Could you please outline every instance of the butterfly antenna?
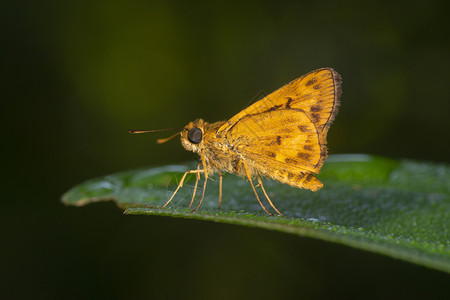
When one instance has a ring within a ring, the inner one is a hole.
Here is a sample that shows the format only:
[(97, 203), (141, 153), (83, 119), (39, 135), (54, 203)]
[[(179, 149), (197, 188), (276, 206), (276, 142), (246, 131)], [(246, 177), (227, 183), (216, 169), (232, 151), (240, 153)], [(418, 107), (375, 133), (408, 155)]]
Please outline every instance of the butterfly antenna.
[[(148, 133), (164, 131), (173, 130), (181, 130), (185, 127), (178, 127), (176, 128), (159, 129), (153, 130), (139, 130), (129, 129), (128, 132), (132, 134), (137, 134)], [(167, 138), (163, 139), (158, 139), (156, 143), (161, 144), (166, 142), (177, 136), (177, 135), (181, 133), (182, 132), (179, 132)]]

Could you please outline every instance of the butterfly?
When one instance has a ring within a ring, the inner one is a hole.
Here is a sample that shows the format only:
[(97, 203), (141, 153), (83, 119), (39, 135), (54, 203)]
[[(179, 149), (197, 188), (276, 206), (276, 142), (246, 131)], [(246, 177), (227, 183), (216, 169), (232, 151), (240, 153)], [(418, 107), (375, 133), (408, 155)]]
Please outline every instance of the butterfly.
[[(182, 146), (187, 150), (199, 154), (200, 160), (196, 169), (185, 172), (172, 196), (160, 209), (168, 205), (182, 186), (188, 174), (196, 174), (196, 180), (193, 194), (189, 207), (192, 208), (201, 174), (204, 178), (202, 196), (193, 212), (197, 210), (203, 201), (208, 180), (212, 174), (219, 173), (219, 209), (222, 201), (222, 177), (224, 172), (230, 173), (247, 178), (260, 205), (267, 214), (274, 215), (263, 204), (256, 189), (260, 187), (269, 204), (277, 214), (283, 215), (275, 206), (269, 197), (263, 185), (262, 176), (294, 187), (316, 191), (324, 186), (314, 175), (319, 172), (327, 156), (326, 138), (330, 125), (339, 111), (341, 90), (341, 76), (331, 68), (323, 68), (311, 72), (294, 80), (246, 108), (227, 121), (211, 123), (198, 119), (184, 126), (181, 131), (166, 139), (159, 139), (160, 144), (180, 134)], [(130, 133), (146, 133), (160, 130), (129, 130)], [(256, 187), (253, 182), (256, 178), (258, 183)]]

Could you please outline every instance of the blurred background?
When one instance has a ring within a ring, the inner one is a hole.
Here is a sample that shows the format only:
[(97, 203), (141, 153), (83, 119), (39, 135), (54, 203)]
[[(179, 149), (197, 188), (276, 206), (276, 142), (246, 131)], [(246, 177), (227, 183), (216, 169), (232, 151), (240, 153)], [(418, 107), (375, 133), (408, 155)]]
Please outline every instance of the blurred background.
[(128, 135), (127, 129), (156, 129), (182, 126), (199, 117), (209, 121), (225, 120), (239, 112), (263, 93), (269, 93), (301, 75), (321, 67), (334, 67), (343, 77), (342, 107), (328, 136), (330, 153), (361, 153), (449, 163), (449, 81), (450, 57), (448, 16), (449, 6), (446, 1), (234, 1), (219, 2), (159, 1), (4, 1), (0, 3), (1, 44), (1, 120), (3, 129), (1, 199), (0, 288), (4, 299), (39, 298), (51, 299), (108, 298), (135, 299), (174, 296), (201, 299), (221, 299), (257, 297), (278, 298), (323, 298), (344, 295), (350, 298), (377, 298), (448, 294), (448, 274), (324, 242), (261, 230), (213, 223), (157, 217), (124, 216), (112, 203), (100, 203), (82, 208), (64, 207), (59, 197), (72, 186), (89, 178), (127, 169), (189, 161), (195, 157), (174, 141), (159, 146), (154, 141), (171, 133), (138, 136)]

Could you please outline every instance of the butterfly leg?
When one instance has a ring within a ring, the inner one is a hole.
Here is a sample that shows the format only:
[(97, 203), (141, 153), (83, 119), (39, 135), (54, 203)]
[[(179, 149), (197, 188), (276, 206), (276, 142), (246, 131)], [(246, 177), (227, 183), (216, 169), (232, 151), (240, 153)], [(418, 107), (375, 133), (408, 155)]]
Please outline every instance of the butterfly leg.
[(163, 206), (159, 207), (159, 209), (162, 209), (166, 207), (172, 200), (178, 191), (183, 185), (185, 179), (188, 174), (195, 173), (199, 174), (200, 173), (204, 172), (204, 170), (200, 170), (196, 169), (198, 170), (192, 170), (185, 172), (180, 181), (178, 185), (178, 186), (175, 191), (170, 198)]
[(223, 175), (222, 172), (218, 171), (219, 175), (219, 199), (218, 210), (220, 210), (222, 199), (222, 179)]
[[(200, 172), (196, 173), (196, 180), (193, 193), (191, 201), (189, 205), (189, 209), (190, 209), (192, 205), (196, 195), (198, 184), (198, 183), (200, 179), (200, 173), (198, 173)], [(198, 163), (197, 170), (201, 169), (200, 168), (200, 165), (202, 164)]]
[[(192, 211), (193, 212), (197, 211), (198, 209), (201, 205), (205, 195), (206, 186), (207, 182), (207, 177), (205, 174), (205, 179), (204, 183), (203, 188), (202, 196), (198, 204)], [(206, 172), (205, 173), (206, 175)]]
[(262, 203), (258, 195), (254, 185), (252, 179), (248, 170), (248, 167), (242, 161), (242, 164), (244, 168), (246, 175), (253, 189), (255, 195), (260, 205), (267, 214), (273, 216), (273, 214), (268, 211)]
[(261, 186), (261, 187), (266, 198), (271, 206), (279, 215), (284, 216), (273, 204), (266, 192), (264, 187), (263, 184), (262, 180), (260, 176), (257, 177), (258, 183), (258, 185)]
[(198, 204), (192, 211), (193, 212), (197, 211), (198, 209), (201, 205), (205, 195), (206, 188), (208, 177), (208, 171), (206, 163), (206, 158), (204, 153), (202, 150), (201, 154), (201, 158), (203, 167), (204, 178), (205, 177), (202, 194), (202, 196)]

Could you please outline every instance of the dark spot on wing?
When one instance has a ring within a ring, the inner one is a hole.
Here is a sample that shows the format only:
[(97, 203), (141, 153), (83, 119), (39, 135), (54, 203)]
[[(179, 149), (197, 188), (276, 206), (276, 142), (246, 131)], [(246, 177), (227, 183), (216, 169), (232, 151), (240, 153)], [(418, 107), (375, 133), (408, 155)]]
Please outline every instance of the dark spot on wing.
[(322, 110), (322, 106), (320, 105), (312, 105), (310, 108), (310, 112), (320, 112)]
[(277, 155), (273, 152), (269, 152), (271, 151), (265, 153), (270, 157), (275, 158), (276, 156)]
[(289, 158), (286, 158), (285, 161), (286, 163), (291, 164), (297, 164), (297, 161), (293, 159)]
[(299, 182), (301, 182), (304, 177), (305, 177), (305, 173), (300, 173), (297, 177), (296, 181)]
[(316, 113), (314, 113), (311, 115), (314, 122), (317, 123), (320, 121), (320, 114)]
[(305, 145), (303, 146), (304, 150), (307, 150), (312, 151), (313, 150), (312, 145)]
[(316, 82), (318, 81), (316, 80), (318, 79), (314, 78), (310, 80), (304, 85), (306, 86), (310, 86)]
[(299, 131), (306, 132), (308, 131), (308, 126), (306, 125), (300, 125), (297, 127), (301, 130)]
[(287, 101), (285, 107), (286, 109), (290, 109), (291, 108), (290, 105), (292, 103), (293, 99), (290, 97), (286, 98), (289, 100)]
[(282, 105), (277, 105), (273, 106), (265, 111), (263, 112), (269, 112), (274, 111), (282, 107)]
[(277, 144), (280, 145), (281, 145), (281, 136), (277, 136), (276, 139)]
[(321, 86), (322, 85), (318, 84), (314, 86), (314, 87), (312, 88), (317, 90), (321, 88)]
[(305, 178), (305, 182), (308, 182), (312, 180), (314, 176), (313, 175), (312, 173), (309, 173), (307, 177)]
[(301, 159), (309, 161), (311, 159), (311, 155), (307, 153), (302, 152), (298, 152), (300, 153), (297, 153), (297, 157), (299, 157)]

